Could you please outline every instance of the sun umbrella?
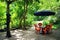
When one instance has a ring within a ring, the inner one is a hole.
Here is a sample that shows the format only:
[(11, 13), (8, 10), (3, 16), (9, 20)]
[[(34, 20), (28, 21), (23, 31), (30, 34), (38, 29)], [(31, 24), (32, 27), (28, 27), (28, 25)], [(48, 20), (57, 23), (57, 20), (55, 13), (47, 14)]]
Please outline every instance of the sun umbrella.
[[(37, 16), (48, 16), (55, 15), (55, 12), (47, 10), (42, 10), (44, 11), (35, 12), (34, 15)], [(44, 33), (46, 32), (45, 30)], [(42, 29), (44, 29), (43, 27)], [(42, 31), (42, 33), (43, 33), (43, 32)]]
[(44, 11), (35, 12), (34, 15), (37, 16), (46, 16), (55, 15), (55, 12), (47, 10), (42, 10)]

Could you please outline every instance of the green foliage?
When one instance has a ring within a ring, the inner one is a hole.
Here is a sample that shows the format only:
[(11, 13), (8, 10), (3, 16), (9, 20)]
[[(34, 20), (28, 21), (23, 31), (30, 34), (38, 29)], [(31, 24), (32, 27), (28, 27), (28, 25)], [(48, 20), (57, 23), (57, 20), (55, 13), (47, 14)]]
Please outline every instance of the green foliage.
[[(60, 11), (59, 7), (60, 9), (60, 0), (26, 0), (28, 1), (25, 0), (27, 7), (27, 14), (25, 15), (26, 17), (26, 21), (25, 25), (28, 26), (30, 26), (36, 22), (34, 21), (43, 21), (43, 24), (46, 25), (51, 23), (56, 24), (54, 23), (60, 22), (59, 17), (60, 13), (59, 9)], [(22, 15), (23, 17), (24, 11), (24, 0), (18, 0), (16, 1), (11, 4), (10, 5), (10, 10), (11, 18), (10, 27), (13, 28), (18, 28), (18, 26), (20, 22)], [(4, 0), (0, 0), (0, 29), (6, 27), (4, 26), (6, 22), (6, 5), (7, 5), (5, 1)], [(33, 12), (40, 11), (41, 10), (50, 10), (56, 12), (56, 15), (54, 16), (47, 16), (49, 17), (43, 16), (45, 17), (41, 16), (37, 17), (33, 15), (35, 13)], [(59, 23), (53, 26), (53, 28), (57, 28), (57, 25), (59, 25), (60, 25), (60, 23)], [(23, 20), (22, 19), (22, 24), (24, 24)], [(58, 26), (58, 27), (59, 27), (60, 26)]]

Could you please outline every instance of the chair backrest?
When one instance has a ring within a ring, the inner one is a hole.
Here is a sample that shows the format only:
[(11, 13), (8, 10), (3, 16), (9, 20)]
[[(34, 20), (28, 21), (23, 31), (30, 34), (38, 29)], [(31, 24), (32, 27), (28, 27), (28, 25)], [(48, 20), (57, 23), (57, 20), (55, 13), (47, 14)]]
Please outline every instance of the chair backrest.
[(49, 24), (51, 29), (52, 29), (52, 24)]
[(41, 30), (40, 26), (39, 28), (37, 24), (34, 24), (35, 30), (40, 31)]
[(51, 26), (47, 25), (46, 26), (45, 28), (49, 28)]
[(45, 28), (47, 28), (47, 30), (51, 30), (52, 29), (52, 25), (50, 23), (48, 26), (47, 24)]
[(41, 27), (42, 25), (42, 23), (38, 23), (38, 26)]
[(37, 24), (34, 24), (34, 27), (38, 27)]

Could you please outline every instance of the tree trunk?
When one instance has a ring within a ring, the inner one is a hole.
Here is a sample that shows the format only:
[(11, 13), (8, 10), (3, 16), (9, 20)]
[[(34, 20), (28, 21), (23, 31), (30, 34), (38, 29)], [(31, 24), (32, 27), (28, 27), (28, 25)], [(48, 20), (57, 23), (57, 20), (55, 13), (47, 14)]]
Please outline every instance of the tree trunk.
[[(26, 20), (27, 9), (27, 5), (28, 6), (26, 2), (28, 0), (24, 0), (24, 12), (21, 18), (20, 19), (19, 27), (25, 29), (26, 29), (25, 23), (27, 22), (25, 22)], [(23, 28), (21, 23), (23, 22), (22, 21), (24, 21), (23, 27), (24, 26)]]
[(19, 28), (22, 29), (22, 18), (20, 18), (19, 24)]
[(25, 26), (26, 20), (27, 8), (28, 4), (27, 6), (27, 0), (24, 0), (24, 14), (25, 14), (23, 18), (24, 18), (24, 29), (26, 29), (26, 24)]
[(6, 32), (6, 37), (9, 37), (7, 38), (11, 37), (10, 28), (10, 24), (9, 26), (10, 22), (10, 18), (9, 7), (9, 3), (7, 3), (7, 15), (6, 13), (7, 18), (6, 23), (7, 21), (6, 25), (7, 23), (7, 29), (6, 27), (7, 34)]

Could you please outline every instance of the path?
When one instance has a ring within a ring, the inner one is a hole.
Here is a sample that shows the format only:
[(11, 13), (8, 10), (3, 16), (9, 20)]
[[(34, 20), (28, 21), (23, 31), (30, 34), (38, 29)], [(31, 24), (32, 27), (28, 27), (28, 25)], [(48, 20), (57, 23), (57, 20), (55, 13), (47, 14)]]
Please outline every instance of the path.
[(0, 31), (0, 40), (60, 40), (60, 35), (59, 37), (60, 33), (60, 29), (55, 31), (55, 29), (52, 33), (52, 34), (47, 35), (37, 34), (35, 33), (34, 28), (33, 26), (32, 28), (26, 31), (27, 30), (17, 30), (11, 31), (12, 36), (13, 37), (9, 38), (4, 37), (6, 36), (6, 32), (2, 32), (2, 34)]

